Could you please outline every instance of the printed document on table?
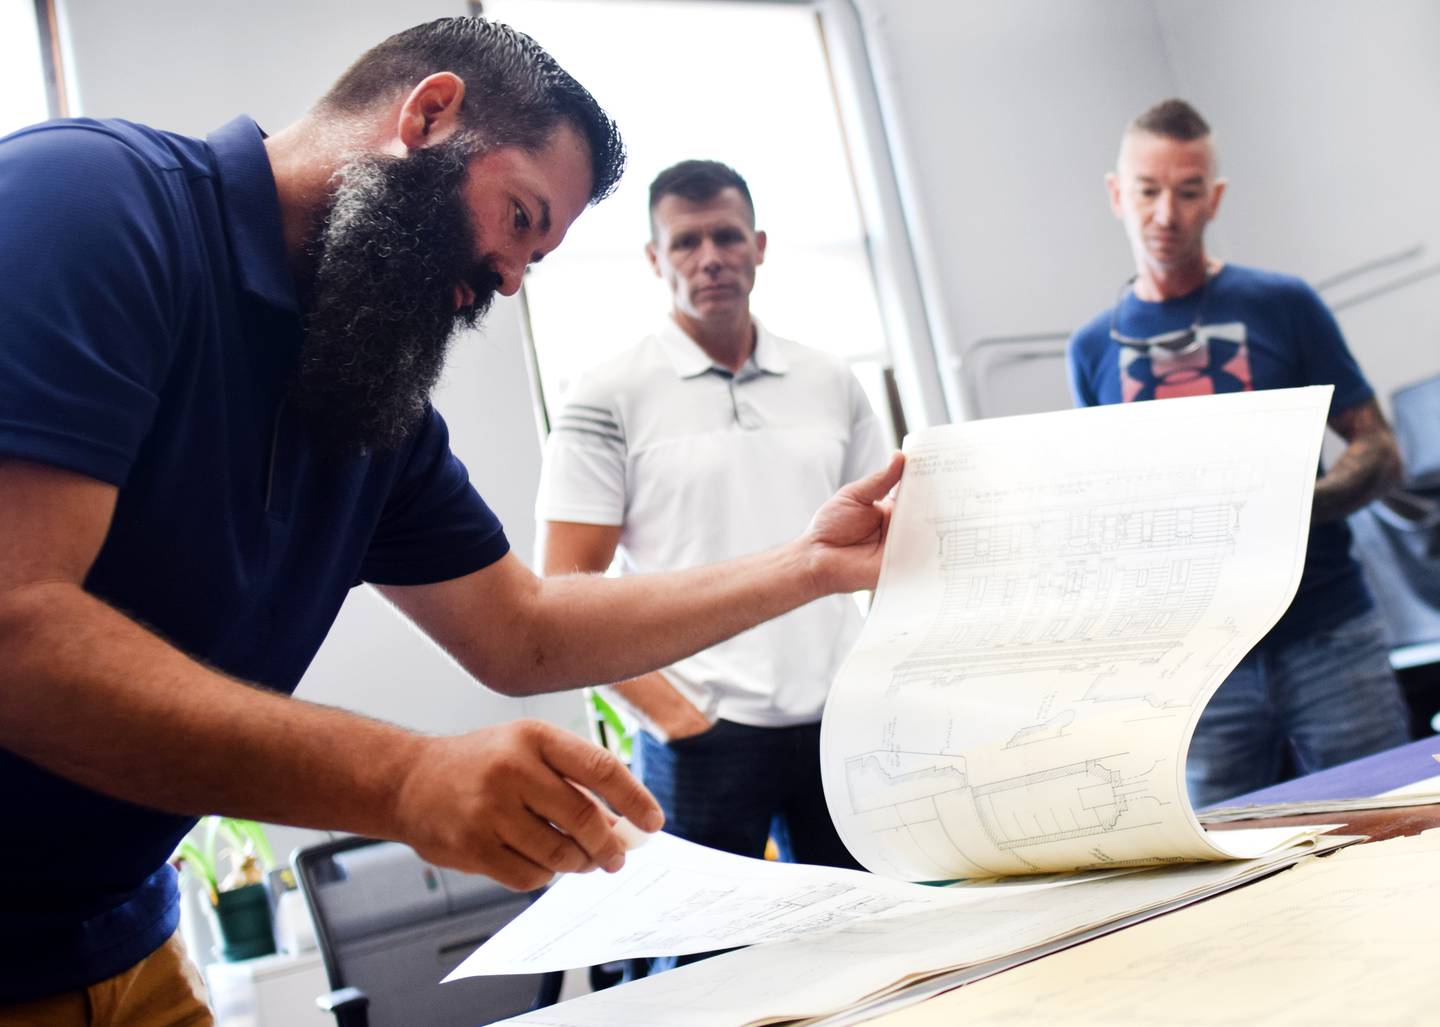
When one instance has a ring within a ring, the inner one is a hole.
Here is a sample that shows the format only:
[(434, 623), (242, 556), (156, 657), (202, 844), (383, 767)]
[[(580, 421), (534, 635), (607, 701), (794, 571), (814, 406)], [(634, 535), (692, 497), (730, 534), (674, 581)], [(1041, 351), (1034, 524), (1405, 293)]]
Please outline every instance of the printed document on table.
[(822, 727), (822, 769), (830, 812), (850, 852), (875, 873), (915, 881), (1256, 855), (1229, 836), (1205, 834), (1185, 795), (1184, 761), (1196, 721), (1213, 691), (1286, 610), (1300, 581), (1330, 386), (1169, 400), (964, 423), (915, 432), (906, 442), (907, 462), (889, 532), (878, 590), (863, 632), (832, 687)]
[(1440, 939), (1440, 829), (1417, 835), (1358, 845), (1216, 899), (973, 984), (881, 1021), (887, 1027), (949, 1027), (956, 1024), (1004, 1024), (1008, 1027), (1109, 1027), (1116, 1024), (1164, 1024), (1188, 1027), (1358, 1025), (1436, 1024), (1435, 968)]
[[(1308, 849), (1292, 849), (1256, 860), (1190, 863), (1114, 875), (1049, 889), (1011, 887), (1018, 879), (1001, 881), (962, 906), (854, 922), (836, 929), (745, 948), (525, 1014), (507, 1022), (538, 1027), (631, 1027), (663, 1024), (667, 1027), (738, 1027), (836, 1013), (946, 970), (1011, 958), (1011, 965), (1082, 932), (1212, 894), (1303, 859)], [(1340, 840), (1322, 836), (1317, 846), (1332, 847)]]
[(599, 872), (561, 877), (540, 899), (459, 965), (445, 980), (479, 975), (542, 972), (597, 964), (624, 958), (697, 953), (760, 943), (837, 928), (853, 922), (931, 910), (953, 909), (999, 892), (1039, 891), (1095, 876), (1067, 875), (1010, 882), (978, 882), (957, 887), (933, 887), (883, 878), (862, 871), (752, 859), (709, 849), (666, 834), (657, 834), (627, 855), (626, 866), (614, 875)]

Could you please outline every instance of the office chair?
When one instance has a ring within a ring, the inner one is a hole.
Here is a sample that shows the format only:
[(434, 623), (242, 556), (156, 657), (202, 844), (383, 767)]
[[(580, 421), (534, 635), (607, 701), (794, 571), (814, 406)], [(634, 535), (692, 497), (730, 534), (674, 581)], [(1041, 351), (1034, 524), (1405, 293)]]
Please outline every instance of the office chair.
[(431, 1027), (487, 1024), (556, 1002), (563, 973), (472, 978), (441, 985), (440, 980), (476, 948), (532, 903), (539, 893), (514, 894), (489, 879), (429, 865), (406, 845), (358, 837), (348, 837), (295, 850), (291, 859), (297, 881), (314, 920), (316, 936), (331, 992), (316, 999), (318, 1006), (336, 1016), (337, 1027), (393, 1027), (421, 1023)]

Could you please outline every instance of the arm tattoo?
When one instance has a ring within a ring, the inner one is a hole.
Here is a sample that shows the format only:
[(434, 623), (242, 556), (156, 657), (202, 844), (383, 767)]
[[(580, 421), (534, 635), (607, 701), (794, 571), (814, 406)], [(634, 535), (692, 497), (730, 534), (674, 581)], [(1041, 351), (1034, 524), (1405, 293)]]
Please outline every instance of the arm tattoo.
[(1335, 414), (1329, 422), (1331, 428), (1347, 441), (1348, 446), (1327, 473), (1317, 481), (1311, 519), (1316, 522), (1340, 520), (1387, 492), (1400, 481), (1402, 472), (1398, 448), (1394, 436), (1375, 399)]

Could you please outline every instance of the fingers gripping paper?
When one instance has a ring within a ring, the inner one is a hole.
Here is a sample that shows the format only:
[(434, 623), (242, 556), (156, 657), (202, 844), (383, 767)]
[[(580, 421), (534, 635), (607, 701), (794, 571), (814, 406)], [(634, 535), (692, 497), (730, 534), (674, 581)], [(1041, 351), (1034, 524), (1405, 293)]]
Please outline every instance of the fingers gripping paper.
[(1229, 672), (1278, 620), (1295, 594), (1303, 566), (1314, 484), (1331, 388), (1318, 387), (1237, 394), (972, 422), (924, 430), (906, 439), (907, 464), (889, 531), (877, 595), (862, 635), (836, 679), (823, 717), (822, 768), (831, 815), (851, 852), (871, 871), (914, 881), (1256, 855), (1205, 834), (1188, 805), (1183, 762), (1200, 710)]

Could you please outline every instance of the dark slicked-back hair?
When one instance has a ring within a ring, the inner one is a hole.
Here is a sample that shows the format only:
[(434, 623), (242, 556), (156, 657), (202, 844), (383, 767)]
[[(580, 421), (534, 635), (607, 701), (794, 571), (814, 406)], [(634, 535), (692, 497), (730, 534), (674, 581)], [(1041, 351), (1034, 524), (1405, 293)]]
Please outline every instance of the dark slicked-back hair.
[(1127, 127), (1127, 134), (1144, 133), (1183, 142), (1205, 138), (1211, 135), (1211, 128), (1202, 116), (1186, 101), (1174, 98), (1164, 100), (1152, 106), (1135, 118)]
[(402, 96), (430, 74), (452, 71), (465, 82), (466, 90), (460, 113), (462, 127), (475, 138), (481, 151), (513, 146), (532, 152), (541, 149), (560, 122), (568, 122), (589, 144), (592, 175), (591, 204), (612, 193), (624, 169), (625, 151), (617, 127), (588, 91), (573, 78), (532, 38), (509, 27), (480, 17), (455, 17), (436, 20), (395, 34), (360, 56), (321, 99), (316, 109), (322, 113), (354, 114)]
[(714, 198), (726, 188), (735, 188), (740, 192), (751, 212), (752, 227), (754, 222), (754, 204), (747, 184), (743, 177), (731, 167), (721, 162), (710, 160), (684, 160), (661, 171), (651, 183), (649, 191), (649, 209), (651, 216), (652, 237), (654, 232), (654, 210), (665, 196), (674, 195), (695, 203), (704, 203)]

